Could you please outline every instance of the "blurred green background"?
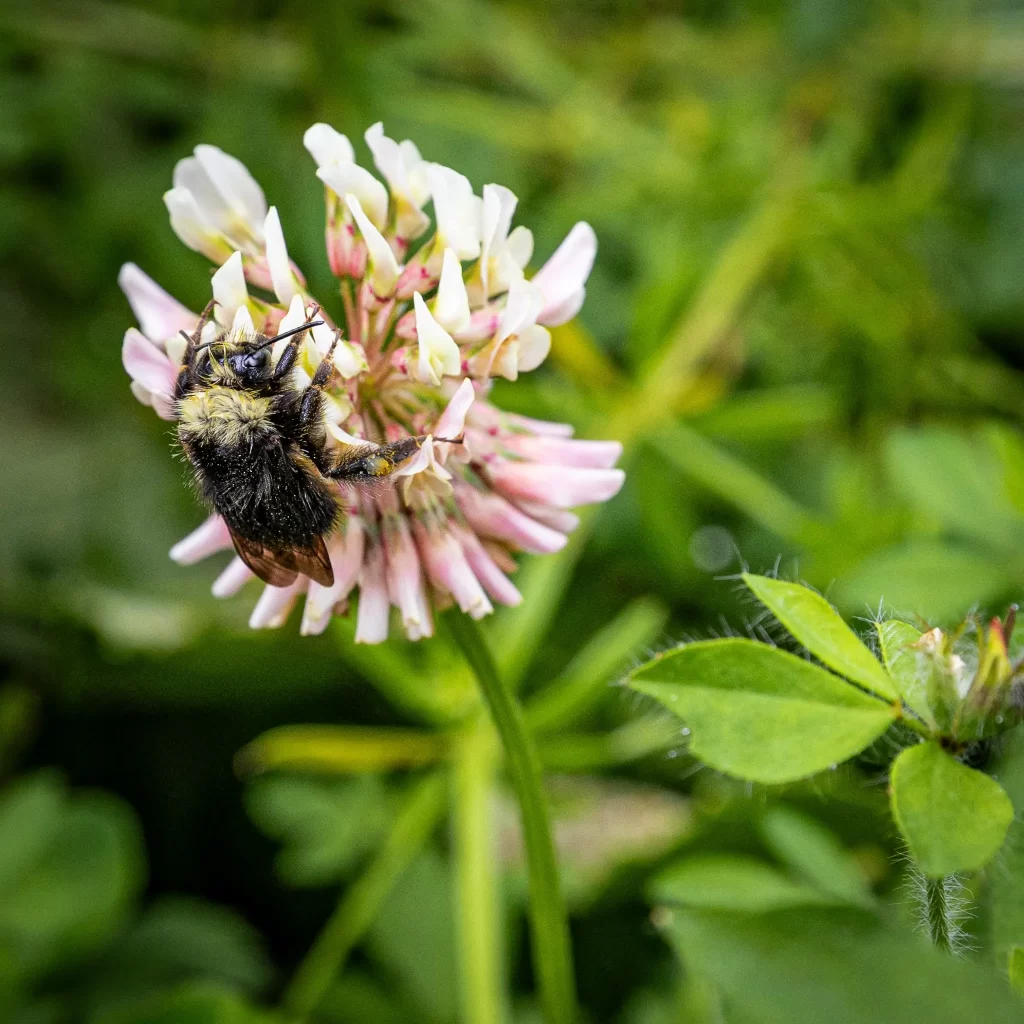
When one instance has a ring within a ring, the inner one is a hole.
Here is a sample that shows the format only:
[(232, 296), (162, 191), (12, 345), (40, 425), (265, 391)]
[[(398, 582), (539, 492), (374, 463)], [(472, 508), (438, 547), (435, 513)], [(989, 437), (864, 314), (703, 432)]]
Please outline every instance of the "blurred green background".
[[(474, 714), (473, 688), (443, 637), (414, 650), (398, 639), (380, 651), (354, 650), (346, 624), (317, 639), (245, 630), (253, 592), (222, 604), (208, 595), (219, 566), (174, 567), (166, 550), (201, 520), (164, 424), (132, 398), (120, 361), (121, 336), (133, 320), (115, 281), (119, 265), (131, 259), (193, 309), (208, 295), (208, 264), (173, 238), (161, 200), (175, 161), (206, 141), (242, 158), (282, 213), (292, 254), (320, 296), (333, 293), (322, 249), (323, 196), (300, 137), (323, 119), (358, 141), (373, 121), (473, 180), (511, 186), (543, 260), (578, 218), (592, 222), (601, 246), (580, 321), (559, 329), (547, 365), (497, 394), (505, 408), (575, 423), (581, 435), (625, 438), (628, 484), (561, 555), (523, 566), (524, 606), (489, 623), (507, 670), (524, 688), (549, 768), (570, 884), (579, 991), (589, 1020), (634, 1024), (733, 1020), (699, 979), (682, 970), (652, 924), (642, 882), (655, 862), (686, 845), (758, 849), (756, 817), (774, 799), (697, 770), (679, 733), (613, 684), (634, 658), (673, 641), (751, 628), (756, 612), (726, 577), (746, 566), (808, 580), (854, 618), (886, 604), (936, 623), (1007, 604), (1024, 585), (1024, 17), (1017, 2), (794, 0), (327, 3), (278, 2), (8, 3), (0, 11), (0, 297), (5, 349), (0, 386), (0, 1020), (31, 1024), (276, 1020), (272, 1008), (335, 904), (339, 881), (360, 876), (416, 780), (406, 772), (260, 775), (235, 753), (268, 728), (300, 722), (412, 727), (441, 735)], [(460, 1003), (451, 893), (457, 844), (440, 811), (318, 1012), (325, 1021), (452, 1021)], [(785, 794), (835, 828), (881, 894), (900, 891), (882, 786), (863, 768)], [(511, 807), (498, 785), (496, 818), (509, 980), (516, 1019), (534, 1020), (522, 912), (523, 882)]]

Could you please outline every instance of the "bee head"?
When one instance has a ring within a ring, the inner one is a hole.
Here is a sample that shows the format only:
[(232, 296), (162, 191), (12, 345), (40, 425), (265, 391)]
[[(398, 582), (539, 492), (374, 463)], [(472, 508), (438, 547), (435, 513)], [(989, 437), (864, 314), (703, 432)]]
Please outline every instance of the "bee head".
[(243, 340), (225, 339), (215, 341), (197, 353), (196, 369), (200, 376), (225, 384), (246, 387), (266, 381), (271, 372), (271, 352), (268, 339), (257, 337)]

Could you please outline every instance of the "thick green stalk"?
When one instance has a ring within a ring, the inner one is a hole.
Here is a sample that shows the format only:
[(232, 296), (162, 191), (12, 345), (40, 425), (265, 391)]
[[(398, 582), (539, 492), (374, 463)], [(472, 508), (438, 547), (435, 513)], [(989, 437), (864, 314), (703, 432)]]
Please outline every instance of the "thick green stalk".
[(457, 742), (453, 766), (453, 815), (456, 875), (456, 930), (459, 952), (461, 1012), (465, 1024), (501, 1024), (506, 1020), (501, 932), (499, 920), (499, 882), (495, 852), (494, 816), (492, 804), (496, 766), (496, 742), (485, 717), (471, 724)]
[(530, 896), (530, 918), (534, 969), (539, 983), (540, 999), (547, 1024), (575, 1024), (577, 1014), (568, 919), (560, 886), (539, 759), (521, 709), (510, 689), (499, 675), (493, 658), (478, 624), (465, 614), (448, 615), (450, 629), (475, 674), (504, 748), (507, 767), (519, 805), (526, 853)]
[(947, 878), (935, 879), (928, 878), (924, 880), (925, 892), (925, 904), (924, 908), (929, 936), (936, 947), (947, 952), (954, 952), (958, 930), (955, 913), (952, 905), (950, 887), (956, 883)]
[(342, 968), (354, 946), (365, 934), (395, 883), (434, 831), (444, 807), (446, 782), (444, 774), (434, 773), (416, 782), (405, 799), (385, 842), (363, 874), (347, 888), (335, 911), (296, 972), (285, 992), (282, 1001), (287, 1017), (302, 1022), (315, 1009)]

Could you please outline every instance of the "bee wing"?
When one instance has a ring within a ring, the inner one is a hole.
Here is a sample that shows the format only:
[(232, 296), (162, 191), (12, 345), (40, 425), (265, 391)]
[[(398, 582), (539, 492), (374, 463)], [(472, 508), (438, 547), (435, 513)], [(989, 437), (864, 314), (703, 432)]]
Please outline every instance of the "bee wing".
[(300, 572), (323, 586), (333, 586), (334, 577), (326, 545), (323, 537), (319, 535), (309, 547), (298, 547), (272, 548), (260, 542), (244, 538), (231, 530), (232, 540), (237, 553), (246, 565), (261, 579), (272, 586), (283, 587), (292, 585)]
[(231, 530), (231, 537), (237, 554), (253, 573), (270, 586), (283, 587), (291, 585), (297, 578), (298, 568), (289, 557), (290, 552), (273, 550), (258, 542), (243, 538)]
[(299, 572), (307, 576), (322, 586), (327, 587), (334, 586), (334, 575), (326, 544), (323, 536), (317, 536), (310, 547), (296, 547), (289, 549), (288, 553), (293, 559), (295, 565)]

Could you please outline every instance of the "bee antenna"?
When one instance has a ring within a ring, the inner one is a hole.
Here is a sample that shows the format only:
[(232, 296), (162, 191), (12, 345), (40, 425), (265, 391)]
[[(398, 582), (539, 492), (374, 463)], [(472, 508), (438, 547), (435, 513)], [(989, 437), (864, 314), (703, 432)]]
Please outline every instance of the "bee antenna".
[(323, 325), (325, 321), (319, 320), (311, 320), (300, 326), (283, 333), (267, 339), (253, 350), (255, 351), (276, 343), (281, 340), (304, 332), (314, 327)]

